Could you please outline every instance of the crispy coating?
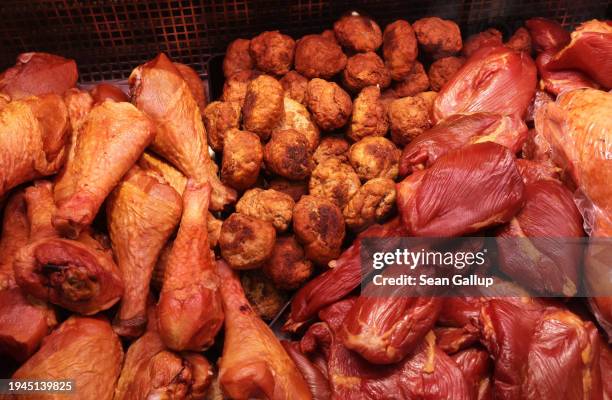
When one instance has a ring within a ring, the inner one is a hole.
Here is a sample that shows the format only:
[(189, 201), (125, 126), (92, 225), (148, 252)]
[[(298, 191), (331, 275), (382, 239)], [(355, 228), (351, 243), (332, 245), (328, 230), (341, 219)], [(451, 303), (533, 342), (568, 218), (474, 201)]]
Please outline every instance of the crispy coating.
[(415, 96), (418, 93), (428, 90), (430, 83), (427, 75), (422, 64), (417, 61), (414, 65), (410, 75), (405, 80), (397, 82), (392, 86), (398, 98), (399, 97)]
[(328, 262), (335, 259), (340, 255), (341, 247), (345, 234), (345, 225), (341, 210), (332, 202), (327, 199), (310, 195), (302, 197), (294, 208), (293, 226), (294, 232), (297, 238), (304, 246), (306, 257), (311, 260), (320, 265), (327, 265)]
[(220, 231), (219, 244), (222, 258), (234, 269), (252, 269), (261, 266), (265, 260), (269, 258), (273, 249), (276, 237), (276, 231), (270, 222), (239, 213), (233, 213), (224, 221)]
[(284, 102), (284, 91), (280, 83), (272, 77), (267, 75), (262, 75), (252, 80), (248, 85), (243, 108), (243, 119), (244, 129), (257, 133), (263, 140), (267, 140), (273, 130), (278, 124), (283, 116)]
[(352, 56), (348, 60), (342, 75), (343, 84), (350, 92), (358, 92), (365, 87), (378, 85), (382, 88), (386, 88), (390, 84), (391, 80), (390, 74), (381, 58), (375, 52), (367, 52), (365, 53), (359, 53)]
[(523, 27), (519, 27), (515, 32), (511, 38), (504, 44), (508, 47), (516, 51), (523, 51), (530, 55), (532, 48), (531, 37), (528, 31)]
[(312, 169), (312, 153), (309, 141), (304, 135), (297, 131), (292, 129), (274, 131), (270, 140), (266, 145), (264, 149), (264, 159), (266, 167), (268, 170), (287, 179), (300, 180), (307, 178), (310, 174)]
[(293, 63), (295, 48), (295, 41), (288, 35), (282, 34), (278, 31), (266, 31), (251, 39), (249, 50), (251, 56), (257, 68), (264, 72), (276, 75), (283, 75), (290, 71)]
[(234, 102), (239, 104), (242, 109), (247, 91), (248, 84), (260, 74), (259, 72), (245, 70), (247, 71), (241, 71), (234, 74), (225, 80), (222, 95), (220, 100), (226, 102)]
[(215, 152), (221, 152), (223, 149), (224, 136), (226, 131), (230, 129), (239, 127), (240, 117), (240, 107), (238, 103), (233, 103), (217, 101), (214, 101), (207, 106), (204, 111), (203, 119), (207, 134), (208, 139), (208, 143)]
[(363, 89), (354, 101), (350, 127), (347, 132), (347, 136), (355, 142), (367, 136), (383, 136), (387, 133), (389, 125), (385, 108), (380, 99), (381, 95), (380, 90), (377, 86), (370, 86)]
[(292, 213), (295, 203), (291, 196), (281, 192), (271, 189), (266, 190), (259, 188), (256, 188), (246, 191), (236, 205), (236, 212), (270, 222), (279, 232), (285, 231), (291, 222), (292, 218)]
[(493, 28), (489, 28), (489, 29), (470, 36), (465, 42), (463, 46), (462, 53), (463, 56), (467, 57), (471, 56), (474, 52), (483, 47), (490, 46), (498, 46), (502, 45), (502, 33), (498, 30)]
[(274, 319), (281, 310), (287, 300), (286, 295), (277, 289), (271, 279), (266, 276), (259, 270), (249, 270), (242, 273), (240, 279), (243, 288), (248, 301), (260, 318), (267, 321)]
[(239, 190), (244, 190), (254, 185), (258, 178), (263, 159), (263, 149), (259, 137), (255, 134), (251, 132), (234, 129), (225, 132), (221, 172), (221, 180), (225, 183)]
[(320, 132), (318, 127), (312, 119), (310, 114), (305, 106), (294, 100), (288, 97), (284, 97), (284, 112), (282, 120), (277, 129), (282, 130), (292, 129), (304, 135), (304, 136), (308, 141), (311, 152), (315, 150), (319, 143), (320, 137)]
[(269, 260), (264, 264), (263, 269), (264, 273), (271, 279), (275, 286), (282, 289), (291, 290), (298, 288), (309, 279), (313, 272), (313, 265), (311, 261), (305, 258), (305, 253), (304, 249), (293, 235), (277, 238), (273, 252)]
[(225, 78), (229, 78), (238, 72), (245, 71), (251, 71), (254, 67), (254, 62), (249, 52), (250, 40), (246, 39), (240, 39), (240, 38), (233, 41), (228, 45), (223, 62), (223, 70)]
[(380, 28), (376, 22), (371, 19), (353, 12), (349, 15), (344, 16), (334, 23), (334, 31), (336, 38), (341, 45), (353, 51), (360, 52), (375, 51), (382, 45), (382, 33)]
[(386, 66), (390, 73), (392, 79), (401, 81), (408, 78), (411, 73), (418, 54), (418, 48), (415, 33), (411, 25), (406, 20), (398, 20), (386, 26), (383, 35), (383, 54)]
[(335, 33), (333, 29), (327, 29), (322, 32), (321, 31), (321, 36), (322, 36), (327, 39), (332, 41), (337, 44), (338, 44), (338, 42), (336, 38)]
[(342, 162), (335, 158), (330, 158), (317, 165), (312, 174), (309, 184), (309, 194), (330, 200), (341, 209), (347, 204), (349, 200), (357, 191), (361, 185), (359, 177), (350, 165)]
[(315, 151), (313, 157), (315, 165), (319, 164), (330, 158), (335, 158), (342, 162), (348, 162), (348, 153), (350, 146), (346, 140), (338, 136), (328, 136), (323, 139)]
[(452, 55), (460, 51), (462, 47), (461, 33), (458, 25), (454, 22), (450, 20), (446, 20), (436, 17), (423, 18), (418, 20), (412, 25), (419, 43), (424, 51), (431, 54), (435, 59)]
[(209, 212), (208, 215), (207, 221), (208, 239), (211, 249), (213, 249), (217, 246), (220, 235), (221, 229), (223, 222), (221, 219), (217, 219), (213, 214)]
[(359, 177), (363, 181), (367, 181), (374, 178), (384, 178), (395, 179), (398, 174), (398, 164), (401, 151), (389, 140), (383, 137), (365, 137), (351, 146), (349, 154), (350, 163)]
[(461, 67), (466, 60), (462, 57), (458, 57), (451, 56), (447, 57), (441, 58), (431, 64), (428, 74), (430, 84), (432, 91), (439, 91), (442, 87)]
[(395, 182), (387, 178), (375, 178), (365, 183), (351, 199), (345, 207), (343, 211), (346, 225), (351, 229), (355, 231), (361, 231), (376, 222), (380, 222), (390, 214), (395, 206), (396, 196)]
[(280, 82), (285, 92), (285, 96), (290, 98), (302, 104), (306, 105), (306, 93), (308, 82), (306, 78), (296, 71), (293, 70), (281, 77)]
[(429, 113), (430, 121), (433, 121), (433, 108), (435, 99), (437, 98), (438, 92), (430, 91), (425, 91), (427, 92), (422, 92), (416, 95), (415, 97), (419, 98), (425, 102), (428, 112)]
[(415, 137), (431, 126), (430, 113), (427, 104), (422, 98), (416, 97), (405, 97), (392, 101), (389, 106), (389, 117), (392, 141), (399, 147), (403, 147)]
[(289, 180), (285, 178), (279, 177), (275, 177), (269, 181), (267, 187), (276, 191), (284, 193), (288, 195), (296, 202), (304, 195), (308, 195), (308, 182), (304, 180), (300, 181)]
[(295, 69), (304, 76), (311, 79), (318, 78), (329, 79), (343, 70), (347, 63), (347, 58), (342, 49), (335, 40), (331, 40), (323, 35), (307, 35), (301, 38), (296, 44), (295, 61)]
[(307, 93), (307, 105), (317, 125), (322, 129), (328, 131), (340, 128), (347, 123), (352, 111), (352, 102), (350, 96), (339, 86), (335, 83), (316, 78), (308, 82)]

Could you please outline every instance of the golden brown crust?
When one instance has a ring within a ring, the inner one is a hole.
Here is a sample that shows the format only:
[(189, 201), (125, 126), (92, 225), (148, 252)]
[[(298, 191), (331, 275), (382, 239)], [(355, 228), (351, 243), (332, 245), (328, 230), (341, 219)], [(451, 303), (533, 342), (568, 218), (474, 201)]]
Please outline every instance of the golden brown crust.
[(225, 133), (221, 173), (221, 180), (225, 183), (239, 190), (244, 190), (254, 185), (258, 178), (263, 159), (263, 149), (259, 137), (255, 134), (251, 132), (232, 129)]
[(250, 304), (253, 308), (256, 314), (262, 319), (266, 321), (270, 321), (276, 317), (287, 301), (286, 295), (280, 291), (270, 278), (265, 275), (261, 270), (249, 270), (241, 272), (240, 280), (246, 296)]
[(259, 70), (276, 75), (283, 75), (290, 71), (293, 63), (295, 48), (295, 41), (288, 35), (282, 34), (278, 31), (266, 31), (251, 39), (249, 50), (251, 56), (254, 61), (255, 65)]
[(418, 97), (405, 97), (391, 101), (389, 105), (389, 117), (392, 141), (399, 147), (403, 147), (415, 137), (431, 126), (430, 113), (426, 102), (422, 99)]
[(419, 44), (424, 51), (431, 54), (435, 58), (439, 58), (452, 55), (460, 51), (462, 47), (462, 42), (460, 29), (456, 23), (450, 20), (446, 20), (436, 17), (429, 17), (417, 20), (412, 26), (413, 26)]
[(406, 20), (398, 20), (386, 26), (383, 35), (383, 55), (385, 60), (385, 64), (393, 80), (403, 80), (409, 77), (418, 54), (418, 49), (416, 37), (411, 25)]
[(257, 133), (264, 141), (269, 137), (272, 131), (278, 124), (283, 116), (284, 102), (284, 91), (280, 83), (272, 77), (267, 75), (262, 75), (252, 80), (248, 85), (243, 108), (243, 119), (244, 129)]
[(318, 127), (314, 122), (306, 107), (298, 102), (288, 97), (284, 97), (284, 112), (280, 123), (277, 129), (282, 130), (292, 129), (302, 134), (307, 139), (311, 151), (315, 150), (319, 143), (320, 137), (320, 132)]
[(355, 231), (360, 231), (366, 228), (373, 223), (381, 221), (390, 214), (395, 205), (396, 196), (395, 181), (385, 178), (374, 178), (365, 183), (351, 199), (344, 209), (343, 212), (346, 224), (349, 228)]
[(310, 144), (308, 140), (304, 135), (297, 131), (292, 129), (274, 131), (270, 140), (266, 145), (264, 149), (264, 159), (266, 167), (268, 170), (287, 179), (300, 180), (307, 178), (310, 174), (312, 169), (312, 153)]
[(323, 139), (315, 151), (313, 158), (314, 163), (317, 165), (330, 158), (335, 158), (342, 162), (348, 162), (348, 153), (350, 146), (346, 140), (338, 136), (328, 136)]
[(442, 87), (461, 67), (466, 60), (462, 57), (458, 57), (451, 56), (447, 57), (441, 58), (431, 64), (428, 74), (430, 84), (432, 91), (439, 91)]
[(330, 158), (317, 165), (312, 174), (309, 184), (309, 194), (330, 200), (341, 209), (344, 207), (349, 200), (357, 191), (361, 184), (359, 177), (350, 165), (342, 162), (334, 158)]
[(313, 272), (313, 265), (311, 261), (305, 258), (305, 254), (304, 249), (292, 234), (291, 236), (284, 236), (277, 239), (273, 252), (269, 260), (264, 264), (263, 271), (272, 281), (276, 286), (282, 289), (291, 290), (299, 288), (303, 283), (309, 279)]
[(276, 232), (273, 225), (269, 222), (265, 221), (246, 215), (238, 213), (232, 213), (223, 223), (219, 239), (219, 244), (222, 258), (234, 269), (252, 269), (261, 266), (265, 260), (269, 258), (273, 249), (276, 237)]
[(239, 104), (241, 108), (243, 107), (249, 82), (261, 74), (259, 72), (246, 70), (237, 72), (228, 78), (224, 83), (222, 95), (220, 100), (226, 102), (234, 102)]
[(240, 105), (236, 103), (223, 102), (219, 101), (214, 101), (207, 106), (204, 111), (203, 119), (210, 147), (216, 152), (221, 152), (223, 149), (224, 136), (226, 131), (230, 129), (239, 127), (240, 117)]
[(430, 84), (429, 79), (425, 71), (423, 65), (417, 61), (414, 64), (411, 72), (405, 80), (397, 82), (393, 86), (393, 88), (397, 97), (402, 97), (413, 96), (428, 89)]
[(308, 79), (307, 79), (298, 72), (291, 70), (280, 79), (280, 82), (285, 92), (285, 96), (290, 98), (302, 104), (306, 105), (306, 92), (308, 83)]
[(381, 88), (385, 88), (390, 85), (391, 79), (390, 74), (381, 58), (375, 52), (368, 52), (364, 53), (359, 53), (350, 57), (347, 62), (346, 67), (343, 72), (342, 77), (343, 85), (349, 90), (353, 92), (358, 92), (362, 89), (368, 86), (374, 86), (378, 85)]
[(382, 43), (382, 33), (380, 28), (376, 22), (369, 18), (361, 16), (356, 13), (344, 16), (334, 23), (334, 32), (337, 40), (342, 46), (357, 52), (376, 51)]
[(371, 136), (384, 136), (387, 132), (389, 127), (387, 115), (384, 105), (380, 100), (381, 95), (378, 87), (374, 86), (370, 86), (363, 89), (354, 101), (350, 127), (347, 132), (347, 136), (354, 141), (357, 141), (364, 137)]
[(308, 82), (307, 95), (307, 105), (317, 125), (323, 130), (329, 131), (340, 128), (346, 124), (352, 111), (352, 102), (350, 96), (339, 86), (335, 83), (316, 78)]
[(295, 69), (307, 78), (318, 78), (329, 79), (340, 72), (345, 68), (347, 62), (347, 58), (342, 49), (336, 42), (322, 35), (306, 35), (297, 41), (295, 56)]
[(257, 188), (246, 191), (236, 205), (236, 212), (270, 222), (280, 232), (285, 231), (291, 223), (292, 217), (292, 211), (295, 203), (290, 195), (271, 189), (266, 190)]
[(384, 178), (395, 179), (398, 174), (398, 164), (401, 151), (389, 140), (383, 137), (366, 137), (351, 146), (349, 154), (350, 162), (355, 171), (362, 181), (367, 181), (374, 178)]
[(241, 71), (251, 71), (254, 67), (254, 63), (249, 51), (250, 44), (250, 40), (240, 38), (233, 41), (228, 45), (223, 62), (223, 70), (225, 78), (228, 78)]
[(304, 180), (300, 181), (289, 180), (285, 178), (280, 177), (276, 177), (268, 182), (268, 188), (284, 193), (288, 195), (296, 202), (304, 195), (308, 195), (308, 182)]
[(306, 257), (318, 264), (325, 265), (330, 261), (337, 258), (340, 254), (341, 245), (344, 239), (345, 233), (345, 225), (341, 210), (330, 200), (310, 195), (302, 197), (294, 208), (294, 214), (293, 227), (295, 235), (304, 246)]

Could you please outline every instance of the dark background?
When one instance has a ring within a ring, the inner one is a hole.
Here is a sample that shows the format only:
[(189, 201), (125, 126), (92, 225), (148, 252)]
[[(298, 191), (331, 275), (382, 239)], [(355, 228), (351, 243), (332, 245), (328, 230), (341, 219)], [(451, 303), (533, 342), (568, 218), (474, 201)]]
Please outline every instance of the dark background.
[(542, 16), (556, 19), (568, 27), (587, 19), (610, 17), (611, 2), (607, 0), (422, 0), (408, 1), (360, 0), (356, 1), (306, 0), (291, 1), (269, 0), (167, 0), (163, 1), (115, 0), (0, 0), (0, 69), (4, 69), (14, 64), (17, 54), (28, 51), (46, 51), (77, 59), (81, 83), (127, 78), (134, 67), (163, 51), (176, 61), (192, 65), (205, 79), (207, 75), (206, 65), (211, 56), (222, 53), (229, 42), (238, 37), (249, 38), (264, 30), (278, 29), (297, 38), (304, 34), (318, 32), (329, 27), (343, 13), (355, 9), (373, 17), (382, 27), (395, 19), (404, 18), (411, 22), (421, 17), (434, 15), (455, 20), (460, 24), (465, 36), (491, 26), (496, 27), (507, 35), (525, 19), (532, 16)]

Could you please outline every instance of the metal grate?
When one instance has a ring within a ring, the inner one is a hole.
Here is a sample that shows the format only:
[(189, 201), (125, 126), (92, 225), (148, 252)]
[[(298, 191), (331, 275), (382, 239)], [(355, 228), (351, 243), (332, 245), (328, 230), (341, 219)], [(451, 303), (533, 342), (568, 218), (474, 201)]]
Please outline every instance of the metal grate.
[(0, 0), (0, 68), (4, 69), (14, 64), (16, 55), (25, 51), (45, 51), (63, 55), (78, 60), (81, 83), (109, 80), (126, 79), (134, 67), (162, 51), (177, 61), (191, 65), (206, 79), (206, 62), (215, 54), (222, 53), (229, 42), (238, 37), (251, 37), (264, 30), (279, 29), (296, 37), (328, 28), (342, 13), (355, 9), (371, 16), (382, 26), (395, 19), (404, 18), (412, 21), (424, 16), (435, 15), (456, 20), (467, 35), (491, 26), (500, 27), (507, 33), (514, 29), (525, 19), (532, 16), (542, 16), (556, 19), (568, 26), (593, 18), (610, 18), (610, 0), (459, 0), (455, 1), (417, 0), (410, 1), (388, 0), (298, 0), (292, 1), (270, 0), (169, 0), (162, 1), (126, 0)]

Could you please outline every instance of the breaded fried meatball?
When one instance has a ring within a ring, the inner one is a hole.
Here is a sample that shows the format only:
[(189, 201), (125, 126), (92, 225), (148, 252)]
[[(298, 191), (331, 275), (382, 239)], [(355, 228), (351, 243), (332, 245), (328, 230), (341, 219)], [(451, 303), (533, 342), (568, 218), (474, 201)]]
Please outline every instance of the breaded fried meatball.
[(418, 54), (418, 49), (416, 37), (411, 25), (406, 20), (398, 20), (386, 26), (383, 35), (383, 54), (386, 66), (390, 73), (392, 79), (401, 81), (408, 78), (411, 73)]
[(263, 268), (264, 273), (272, 280), (276, 287), (283, 289), (290, 290), (296, 289), (309, 279), (313, 272), (313, 265), (311, 261), (305, 258), (305, 251), (294, 236), (292, 235), (277, 238), (272, 255), (264, 265)]
[(320, 35), (327, 39), (332, 41), (337, 44), (338, 44), (338, 42), (336, 38), (335, 33), (333, 29), (327, 29), (322, 32), (321, 33)]
[(223, 62), (223, 70), (225, 78), (228, 78), (241, 71), (249, 71), (254, 69), (254, 63), (249, 51), (250, 44), (250, 40), (246, 39), (240, 39), (240, 38), (233, 41), (228, 45)]
[(403, 147), (418, 135), (431, 126), (430, 115), (426, 102), (422, 99), (418, 97), (405, 97), (392, 101), (389, 106), (389, 117), (392, 141), (399, 147)]
[(259, 175), (263, 159), (263, 149), (259, 137), (255, 134), (251, 132), (235, 129), (231, 129), (225, 132), (221, 172), (221, 178), (223, 182), (236, 189), (240, 190), (244, 190), (255, 185)]
[(204, 111), (203, 119), (207, 134), (208, 139), (208, 143), (215, 152), (221, 152), (223, 149), (224, 135), (227, 130), (239, 127), (240, 117), (240, 107), (238, 103), (233, 103), (214, 101), (207, 106)]
[(465, 42), (463, 46), (462, 53), (463, 56), (468, 57), (472, 55), (476, 51), (481, 48), (489, 46), (502, 46), (502, 34), (498, 29), (490, 28), (486, 30), (470, 36)]
[(350, 165), (342, 162), (334, 158), (330, 158), (317, 165), (313, 171), (309, 183), (309, 194), (330, 200), (341, 209), (346, 205), (349, 200), (357, 191), (361, 185), (359, 177)]
[(278, 31), (266, 31), (251, 39), (249, 50), (256, 67), (262, 71), (276, 75), (283, 75), (290, 71), (293, 64), (295, 45), (295, 41), (288, 35), (282, 34)]
[(304, 76), (308, 78), (319, 78), (328, 79), (342, 71), (345, 67), (347, 62), (347, 58), (342, 49), (336, 42), (321, 35), (307, 35), (298, 40), (296, 45), (295, 62), (295, 69)]
[(341, 247), (345, 234), (345, 225), (341, 210), (330, 200), (310, 195), (302, 197), (294, 208), (293, 225), (293, 229), (297, 238), (304, 247), (306, 256), (309, 259), (320, 265), (327, 265), (328, 262), (335, 259), (340, 255)]
[(460, 51), (462, 47), (461, 33), (458, 25), (454, 22), (450, 20), (446, 20), (436, 17), (430, 17), (417, 20), (412, 26), (416, 34), (418, 42), (424, 51), (431, 54), (435, 59), (452, 55)]
[(528, 31), (524, 27), (520, 27), (520, 28), (516, 30), (512, 37), (505, 43), (505, 46), (510, 48), (516, 51), (523, 51), (530, 55), (532, 48), (531, 37)]
[(349, 15), (344, 16), (334, 23), (334, 31), (336, 38), (341, 45), (353, 51), (359, 52), (376, 51), (382, 43), (382, 35), (381, 30), (377, 23), (371, 19), (353, 12)]
[(238, 269), (250, 269), (260, 267), (270, 256), (273, 249), (276, 237), (276, 231), (271, 223), (246, 215), (238, 213), (232, 213), (223, 223), (219, 239), (219, 244), (222, 258), (233, 268)]
[(384, 178), (395, 179), (398, 174), (398, 164), (401, 151), (389, 140), (383, 137), (366, 137), (352, 145), (349, 152), (349, 159), (351, 165), (361, 180), (366, 181), (375, 178)]
[(355, 231), (361, 231), (376, 222), (380, 222), (391, 213), (395, 205), (396, 195), (395, 182), (387, 178), (375, 178), (365, 183), (359, 190), (350, 200), (343, 210), (346, 225), (351, 229)]
[(287, 194), (271, 189), (266, 190), (259, 188), (254, 188), (245, 192), (236, 205), (236, 211), (242, 214), (251, 216), (269, 222), (280, 232), (285, 231), (291, 222), (292, 216), (292, 211), (295, 204), (294, 200)]
[(339, 86), (335, 83), (316, 78), (308, 82), (307, 95), (307, 105), (309, 110), (312, 114), (314, 120), (321, 129), (328, 131), (340, 128), (346, 124), (352, 111), (352, 102), (350, 96)]
[(284, 102), (284, 92), (280, 83), (272, 77), (267, 75), (261, 75), (250, 82), (247, 87), (247, 91), (242, 112), (244, 128), (257, 134), (264, 140), (268, 139), (272, 131), (278, 124), (283, 116)]
[(350, 127), (347, 132), (347, 136), (354, 141), (357, 141), (364, 137), (371, 136), (384, 136), (388, 130), (388, 121), (386, 111), (384, 106), (380, 99), (381, 95), (380, 90), (377, 86), (370, 86), (363, 89), (354, 101)]
[(350, 146), (346, 140), (338, 136), (328, 136), (323, 139), (315, 151), (313, 157), (313, 159), (315, 166), (330, 158), (334, 158), (342, 162), (348, 162), (348, 153)]
[(430, 84), (429, 79), (425, 71), (423, 66), (420, 62), (416, 61), (410, 74), (405, 80), (397, 82), (392, 86), (398, 98), (399, 97), (415, 96), (418, 93), (428, 90)]
[(267, 188), (272, 189), (277, 191), (289, 195), (296, 203), (304, 195), (308, 195), (308, 182), (305, 180), (299, 181), (289, 180), (285, 178), (280, 177), (276, 177), (267, 182)]
[(391, 79), (390, 74), (380, 57), (375, 52), (367, 52), (365, 53), (359, 53), (353, 56), (348, 59), (346, 67), (343, 72), (342, 77), (343, 85), (350, 91), (355, 93), (368, 86), (373, 86), (378, 85), (382, 88), (389, 86)]
[(274, 177), (266, 181), (265, 187), (268, 189), (283, 193), (287, 195), (292, 198), (295, 203), (304, 195), (308, 195), (308, 180), (302, 180), (298, 181), (294, 180), (290, 180), (282, 177)]
[(261, 74), (256, 71), (240, 71), (228, 78), (224, 83), (221, 100), (225, 102), (234, 102), (239, 104), (242, 109), (243, 106), (249, 82)]
[(308, 81), (306, 78), (296, 71), (290, 71), (279, 80), (285, 92), (285, 96), (290, 98), (302, 104), (306, 105), (306, 93)]
[(264, 160), (267, 169), (272, 172), (287, 179), (300, 180), (307, 178), (310, 174), (312, 169), (312, 152), (310, 149), (310, 144), (304, 135), (292, 129), (286, 130), (278, 130), (274, 131), (270, 140), (266, 145), (264, 149)]
[(260, 270), (248, 270), (242, 272), (240, 278), (241, 283), (248, 301), (258, 316), (265, 321), (270, 321), (274, 319), (282, 309), (287, 300), (286, 295), (275, 287), (274, 282), (269, 278)]
[(433, 121), (433, 108), (434, 102), (437, 97), (438, 93), (433, 91), (425, 91), (427, 92), (422, 92), (413, 97), (416, 97), (422, 99), (425, 103), (429, 113), (430, 119), (430, 121)]
[(447, 57), (441, 58), (432, 63), (429, 70), (428, 75), (431, 88), (434, 91), (439, 91), (442, 87), (461, 67), (466, 60), (462, 57), (457, 57), (451, 56)]
[(310, 114), (305, 106), (290, 98), (286, 97), (284, 99), (284, 112), (282, 120), (277, 129), (282, 130), (292, 129), (304, 135), (308, 141), (311, 152), (315, 150), (319, 143), (320, 137), (320, 132), (318, 127), (312, 119)]

